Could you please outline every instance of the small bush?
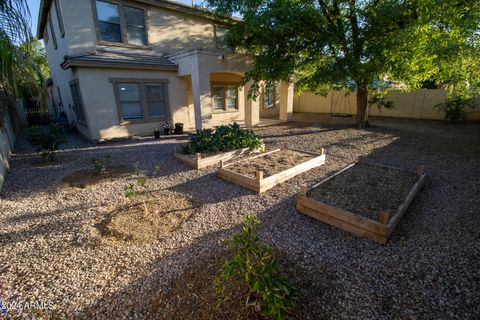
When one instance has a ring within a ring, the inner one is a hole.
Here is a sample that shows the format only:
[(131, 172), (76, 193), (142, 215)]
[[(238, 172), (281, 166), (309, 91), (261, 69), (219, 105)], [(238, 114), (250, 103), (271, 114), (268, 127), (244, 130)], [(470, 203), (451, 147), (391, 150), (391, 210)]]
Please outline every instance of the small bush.
[(256, 149), (263, 146), (263, 141), (251, 130), (240, 128), (239, 124), (235, 123), (227, 126), (223, 125), (218, 127), (214, 130), (210, 129), (197, 130), (195, 134), (191, 136), (188, 144), (183, 147), (183, 152), (188, 154), (210, 152), (214, 152), (234, 150), (244, 148)]
[(43, 159), (48, 162), (55, 160), (55, 153), (58, 149), (60, 145), (67, 143), (67, 137), (62, 126), (58, 123), (53, 123), (46, 127), (33, 126), (28, 129), (27, 134), (27, 140), (32, 146), (37, 147), (37, 152), (39, 152)]
[(434, 106), (436, 108), (445, 112), (445, 119), (450, 121), (452, 123), (457, 123), (462, 122), (466, 119), (466, 114), (465, 109), (469, 107), (473, 109), (474, 105), (473, 102), (473, 98), (467, 98), (459, 96), (454, 97), (449, 97), (445, 103), (441, 103)]
[(226, 283), (231, 280), (235, 281), (238, 285), (247, 287), (249, 291), (249, 295), (247, 299), (248, 305), (253, 305), (257, 311), (267, 318), (279, 319), (283, 319), (288, 312), (294, 305), (294, 292), (288, 283), (287, 277), (283, 272), (275, 256), (275, 252), (271, 247), (260, 242), (257, 233), (259, 222), (255, 217), (250, 215), (246, 217), (242, 231), (224, 242), (230, 248), (233, 253), (233, 257), (224, 262), (222, 273), (216, 280), (216, 286), (219, 297), (219, 304), (221, 304), (226, 292)]
[(98, 174), (105, 172), (109, 164), (110, 164), (111, 158), (110, 154), (108, 154), (103, 157), (104, 158), (98, 158), (94, 157), (91, 161), (92, 161), (93, 171)]

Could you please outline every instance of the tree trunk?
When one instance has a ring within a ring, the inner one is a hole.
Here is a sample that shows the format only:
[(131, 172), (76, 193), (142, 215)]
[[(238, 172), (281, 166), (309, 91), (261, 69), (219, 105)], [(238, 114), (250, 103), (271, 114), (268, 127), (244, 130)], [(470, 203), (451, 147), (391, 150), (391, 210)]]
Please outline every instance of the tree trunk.
[(368, 118), (368, 92), (366, 88), (364, 87), (358, 87), (357, 90), (357, 94), (356, 98), (357, 104), (357, 113), (356, 118), (357, 126), (360, 128), (365, 128), (369, 127)]

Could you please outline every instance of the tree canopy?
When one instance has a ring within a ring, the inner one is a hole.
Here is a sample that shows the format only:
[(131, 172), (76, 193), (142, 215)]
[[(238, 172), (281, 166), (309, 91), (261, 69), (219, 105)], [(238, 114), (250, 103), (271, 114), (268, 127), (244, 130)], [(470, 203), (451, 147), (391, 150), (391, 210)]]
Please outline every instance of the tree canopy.
[(254, 80), (253, 94), (258, 93), (260, 81), (272, 82), (280, 80), (294, 81), (298, 92), (307, 90), (324, 93), (332, 89), (357, 89), (357, 123), (362, 127), (367, 124), (367, 93), (378, 81), (387, 80), (399, 81), (410, 89), (420, 87), (425, 81), (448, 82), (470, 94), (480, 89), (480, 29), (480, 3), (476, 1), (448, 0), (256, 0), (209, 0), (209, 5), (219, 15), (241, 14), (243, 22), (234, 24), (228, 32), (226, 41), (234, 50), (252, 55), (255, 62), (253, 69), (245, 74), (244, 81)]

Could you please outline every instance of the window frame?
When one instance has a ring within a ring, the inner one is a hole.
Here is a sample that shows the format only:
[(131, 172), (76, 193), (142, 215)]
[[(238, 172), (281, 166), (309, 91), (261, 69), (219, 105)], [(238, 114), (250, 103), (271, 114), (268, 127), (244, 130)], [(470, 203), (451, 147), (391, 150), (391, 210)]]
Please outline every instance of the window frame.
[[(118, 118), (119, 125), (125, 125), (137, 123), (159, 122), (164, 121), (168, 121), (170, 118), (170, 104), (168, 91), (169, 79), (159, 79), (155, 78), (151, 79), (143, 78), (110, 78), (109, 80), (113, 87)], [(124, 119), (120, 101), (120, 97), (118, 88), (118, 84), (123, 84), (121, 83), (138, 84), (139, 88), (140, 102), (142, 110), (142, 118), (132, 119)], [(163, 85), (163, 89), (165, 108), (165, 116), (150, 116), (148, 108), (145, 85), (156, 85), (154, 84)]]
[[(265, 86), (263, 90), (262, 99), (262, 109), (265, 110), (271, 110), (276, 108), (277, 98), (277, 89), (275, 85), (270, 85), (272, 86)], [(273, 99), (272, 104), (271, 106), (267, 106), (266, 101), (267, 103), (268, 94), (268, 90), (273, 90)]]
[(217, 50), (224, 50), (222, 51), (230, 50), (230, 49), (224, 42), (222, 46), (219, 41), (218, 30), (219, 29), (223, 29), (228, 32), (228, 28), (225, 27), (220, 25), (215, 24), (214, 26), (214, 30), (215, 46)]
[(55, 33), (52, 20), (51, 17), (51, 15), (49, 15), (48, 18), (48, 23), (52, 40), (54, 47), (54, 49), (57, 49), (57, 42)]
[(65, 35), (65, 31), (62, 14), (61, 12), (60, 1), (58, 0), (54, 0), (55, 12), (56, 12), (57, 20), (60, 32), (62, 39)]
[[(82, 124), (83, 126), (88, 127), (87, 113), (86, 113), (80, 88), (79, 81), (78, 79), (74, 79), (69, 82), (70, 93), (72, 98), (74, 112), (75, 116), (77, 119), (78, 123)], [(79, 107), (76, 103), (75, 98), (72, 92), (72, 85), (75, 85), (78, 93), (78, 102), (80, 103)], [(81, 114), (84, 119), (80, 119), (80, 118), (77, 113), (77, 109)]]
[[(96, 32), (97, 44), (102, 45), (122, 47), (130, 48), (147, 49), (152, 49), (149, 40), (149, 21), (148, 8), (140, 5), (122, 1), (116, 0), (99, 0), (100, 1), (117, 5), (119, 9), (119, 13), (120, 29), (122, 42), (113, 42), (101, 39), (100, 29), (96, 4), (97, 0), (90, 0), (92, 8)], [(128, 43), (127, 29), (126, 18), (124, 8), (125, 6), (137, 9), (143, 10), (144, 14), (144, 26), (146, 45), (140, 45)]]
[[(239, 100), (240, 84), (237, 82), (230, 82), (226, 81), (228, 82), (211, 82), (211, 86), (210, 89), (211, 93), (211, 97), (212, 113), (235, 113), (239, 112)], [(223, 106), (222, 110), (216, 109), (214, 107), (214, 97), (213, 92), (212, 90), (214, 86), (222, 86), (223, 88)], [(233, 85), (236, 89), (236, 108), (228, 108), (227, 105), (227, 99), (228, 99), (227, 95), (228, 87), (232, 87)]]

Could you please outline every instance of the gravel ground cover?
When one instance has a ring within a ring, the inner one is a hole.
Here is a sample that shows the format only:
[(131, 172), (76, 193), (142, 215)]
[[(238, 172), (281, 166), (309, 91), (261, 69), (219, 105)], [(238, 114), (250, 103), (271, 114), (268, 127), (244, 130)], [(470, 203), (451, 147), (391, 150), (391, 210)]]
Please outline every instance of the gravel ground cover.
[(242, 174), (246, 176), (255, 177), (255, 171), (263, 171), (265, 178), (288, 169), (314, 158), (315, 156), (310, 154), (288, 149), (283, 149), (280, 151), (271, 153), (264, 156), (261, 156), (236, 162), (229, 166), (228, 165), (228, 170)]
[[(75, 135), (59, 154), (59, 159), (72, 157), (76, 160), (45, 167), (31, 166), (36, 159), (22, 136), (18, 141), (0, 198), (0, 298), (11, 306), (7, 314), (13, 318), (74, 319), (174, 319), (175, 313), (162, 313), (159, 308), (171, 294), (182, 295), (193, 289), (177, 290), (182, 280), (196, 269), (205, 288), (209, 284), (202, 272), (207, 262), (222, 254), (222, 239), (238, 232), (243, 218), (249, 213), (257, 215), (262, 222), (259, 236), (286, 257), (285, 264), (294, 285), (305, 294), (304, 303), (313, 308), (314, 319), (478, 319), (480, 314), (480, 223), (479, 204), (480, 184), (480, 124), (453, 126), (434, 122), (387, 120), (376, 120), (370, 130), (359, 130), (344, 124), (291, 124), (256, 129), (269, 147), (286, 147), (319, 152), (323, 147), (328, 155), (326, 164), (299, 175), (261, 195), (218, 179), (214, 167), (194, 171), (172, 158), (173, 147), (185, 142), (187, 137), (165, 137), (159, 140), (143, 139), (92, 145)], [(413, 201), (387, 245), (379, 245), (297, 213), (295, 209), (295, 196), (301, 184), (312, 185), (357, 160), (359, 156), (366, 156), (366, 160), (414, 171), (418, 162), (425, 163), (427, 178), (422, 190)], [(181, 194), (198, 204), (192, 215), (165, 237), (146, 242), (126, 241), (113, 244), (98, 241), (97, 225), (111, 212), (131, 204), (122, 192), (131, 177), (120, 177), (113, 181), (107, 180), (73, 192), (66, 190), (62, 178), (90, 167), (92, 159), (108, 153), (112, 155), (112, 165), (131, 165), (138, 160), (144, 169), (159, 164), (160, 172), (148, 182), (154, 194), (162, 195), (162, 190)], [(183, 303), (187, 315), (202, 314), (203, 304), (196, 303)], [(47, 310), (25, 307), (25, 302), (43, 302)]]
[(319, 201), (363, 216), (373, 220), (377, 220), (378, 214), (382, 211), (388, 211), (393, 215), (404, 200), (418, 179), (417, 175), (413, 173), (360, 163), (359, 163), (315, 188), (309, 191), (308, 196)]

